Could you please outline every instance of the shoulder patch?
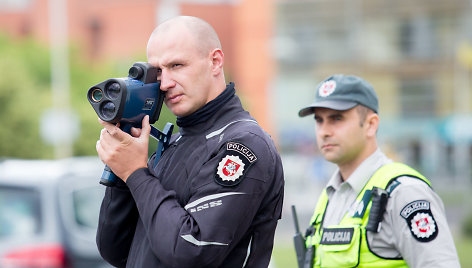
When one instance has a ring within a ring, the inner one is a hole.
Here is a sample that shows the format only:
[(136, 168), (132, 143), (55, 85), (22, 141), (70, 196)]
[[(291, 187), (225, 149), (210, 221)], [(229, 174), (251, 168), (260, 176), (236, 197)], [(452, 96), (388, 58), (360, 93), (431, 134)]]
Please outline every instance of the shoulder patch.
[(223, 186), (234, 186), (240, 183), (249, 169), (257, 160), (257, 156), (246, 146), (238, 142), (230, 141), (225, 144), (225, 151), (216, 169), (215, 182)]
[(438, 228), (430, 209), (430, 202), (423, 200), (417, 200), (408, 204), (401, 210), (400, 214), (406, 221), (414, 238), (420, 242), (428, 242), (433, 240), (437, 237), (438, 233)]
[(401, 184), (396, 178), (387, 188), (386, 190), (390, 195), (391, 191), (392, 193), (394, 189)]

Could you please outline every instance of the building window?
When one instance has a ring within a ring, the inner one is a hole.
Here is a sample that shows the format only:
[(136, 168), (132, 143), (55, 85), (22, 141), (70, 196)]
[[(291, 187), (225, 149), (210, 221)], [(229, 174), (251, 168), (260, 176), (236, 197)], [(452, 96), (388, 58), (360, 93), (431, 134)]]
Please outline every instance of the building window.
[(436, 110), (436, 88), (433, 79), (429, 78), (410, 78), (406, 79), (402, 79), (400, 82), (400, 103), (401, 111), (402, 118), (414, 119), (423, 118), (431, 118), (435, 116)]
[(434, 49), (435, 51), (436, 41), (433, 26), (431, 21), (428, 17), (420, 15), (416, 17), (403, 20), (399, 26), (399, 46), (401, 53), (405, 58), (422, 59), (429, 59), (435, 56)]

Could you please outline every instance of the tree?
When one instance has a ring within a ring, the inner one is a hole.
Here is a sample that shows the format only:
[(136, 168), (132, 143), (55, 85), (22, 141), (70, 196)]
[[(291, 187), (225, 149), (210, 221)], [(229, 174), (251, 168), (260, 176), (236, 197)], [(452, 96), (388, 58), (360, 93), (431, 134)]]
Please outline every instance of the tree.
[[(50, 81), (50, 56), (48, 48), (28, 39), (20, 40), (12, 40), (4, 36), (0, 36), (0, 73), (0, 121), (3, 125), (0, 129), (0, 157), (33, 158), (53, 158), (53, 147), (44, 142), (39, 133), (39, 127), (40, 118), (44, 111), (52, 106), (51, 86)], [(95, 145), (102, 127), (97, 121), (97, 117), (87, 100), (86, 94), (90, 86), (113, 77), (125, 77), (129, 68), (133, 62), (105, 62), (98, 64), (93, 64), (82, 57), (80, 48), (70, 50), (70, 106), (80, 118), (80, 133), (73, 145), (73, 156), (96, 155)], [(167, 121), (175, 123), (175, 117), (164, 107), (161, 113), (160, 119), (156, 125), (161, 129)], [(150, 142), (150, 153), (155, 149), (156, 143)], [(146, 61), (141, 57), (137, 57), (139, 61)]]

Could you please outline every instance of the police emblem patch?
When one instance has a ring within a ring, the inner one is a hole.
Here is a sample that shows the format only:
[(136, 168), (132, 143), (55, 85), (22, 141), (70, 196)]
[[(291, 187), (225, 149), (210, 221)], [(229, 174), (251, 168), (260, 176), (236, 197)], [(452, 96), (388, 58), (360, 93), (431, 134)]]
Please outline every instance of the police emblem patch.
[(223, 181), (236, 181), (243, 173), (245, 164), (242, 161), (238, 156), (230, 155), (226, 155), (220, 162), (218, 166), (217, 173)]
[(319, 95), (322, 97), (326, 97), (332, 94), (336, 88), (336, 81), (332, 80), (327, 80), (329, 81), (326, 81), (320, 86), (319, 91)]
[(413, 218), (411, 221), (411, 229), (414, 234), (419, 238), (428, 238), (433, 234), (435, 233), (436, 229), (436, 227), (434, 219), (429, 214), (423, 213), (417, 213)]
[(244, 177), (247, 171), (257, 160), (256, 156), (249, 148), (244, 145), (240, 143), (231, 141), (225, 144), (225, 152), (216, 169), (215, 180), (218, 184), (225, 186), (234, 186), (240, 183)]
[(418, 200), (412, 202), (407, 205), (401, 210), (400, 214), (406, 221), (414, 238), (421, 242), (427, 242), (431, 241), (436, 238), (438, 233), (438, 229), (430, 208), (430, 202), (423, 200)]

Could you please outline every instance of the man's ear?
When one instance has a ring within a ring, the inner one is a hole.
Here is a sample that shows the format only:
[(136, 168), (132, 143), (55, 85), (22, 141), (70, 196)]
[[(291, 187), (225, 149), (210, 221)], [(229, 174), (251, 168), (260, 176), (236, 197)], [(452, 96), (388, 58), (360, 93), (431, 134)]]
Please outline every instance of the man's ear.
[(218, 48), (215, 48), (210, 54), (211, 66), (212, 70), (215, 74), (219, 74), (223, 70), (224, 58), (224, 54), (222, 50)]
[(367, 135), (370, 136), (376, 136), (379, 124), (379, 117), (377, 113), (371, 112), (367, 115), (366, 120), (366, 122), (365, 122), (367, 129)]

